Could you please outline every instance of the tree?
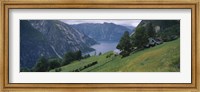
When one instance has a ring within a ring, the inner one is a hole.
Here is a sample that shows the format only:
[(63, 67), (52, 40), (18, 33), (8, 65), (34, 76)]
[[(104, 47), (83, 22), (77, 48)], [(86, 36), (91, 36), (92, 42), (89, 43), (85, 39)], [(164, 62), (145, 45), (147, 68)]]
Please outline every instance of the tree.
[(126, 30), (121, 38), (119, 43), (116, 48), (121, 50), (122, 51), (121, 54), (123, 57), (128, 56), (130, 54), (131, 50), (131, 45), (129, 33), (128, 31), (127, 32)]
[(131, 41), (133, 45), (134, 46), (139, 48), (143, 48), (148, 42), (148, 37), (147, 30), (146, 32), (144, 27), (139, 27), (137, 28), (136, 29), (136, 30), (131, 40)]
[(25, 68), (21, 67), (23, 68), (20, 68), (20, 72), (30, 72), (31, 70), (30, 69), (26, 67)]
[(161, 31), (159, 31), (158, 36), (160, 36), (161, 37), (163, 41), (169, 41), (174, 40), (174, 39), (179, 37), (180, 35), (180, 25), (178, 24), (176, 25), (174, 25), (170, 27), (166, 28)]
[(88, 54), (83, 57), (83, 58), (87, 58), (90, 57), (90, 54)]
[(96, 52), (95, 50), (94, 56), (96, 56)]
[(75, 56), (73, 52), (67, 52), (64, 56), (62, 65), (66, 65), (70, 63), (74, 60), (75, 60)]
[(59, 72), (62, 71), (62, 68), (57, 68), (56, 67), (55, 72)]
[(102, 54), (100, 51), (99, 56)]
[(66, 65), (74, 61), (74, 60), (78, 60), (82, 59), (82, 52), (79, 50), (75, 52), (67, 52), (64, 56), (63, 60), (62, 65)]
[(82, 59), (82, 53), (79, 49), (76, 53), (75, 51), (76, 56), (76, 60), (78, 60)]
[(33, 69), (33, 71), (38, 72), (44, 72), (48, 71), (48, 67), (49, 65), (48, 61), (45, 57), (41, 56), (43, 57), (40, 57), (38, 61), (36, 63)]
[(84, 59), (90, 57), (90, 55), (88, 53), (86, 56), (85, 54), (82, 58)]
[(59, 59), (52, 59), (54, 60), (49, 60), (49, 70), (57, 68), (61, 66), (61, 60)]
[(153, 27), (152, 24), (153, 23), (149, 23), (148, 25), (147, 23), (146, 29), (148, 36), (149, 37), (153, 37), (154, 38), (156, 36), (156, 32), (155, 32)]

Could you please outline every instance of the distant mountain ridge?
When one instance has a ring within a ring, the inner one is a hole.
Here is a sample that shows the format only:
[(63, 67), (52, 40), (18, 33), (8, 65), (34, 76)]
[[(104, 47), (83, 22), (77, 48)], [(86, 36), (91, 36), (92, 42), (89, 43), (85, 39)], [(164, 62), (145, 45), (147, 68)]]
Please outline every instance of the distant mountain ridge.
[(131, 33), (135, 30), (134, 29), (130, 29), (130, 26), (129, 28), (125, 26), (119, 25), (113, 23), (109, 23), (105, 22), (103, 24), (99, 23), (86, 23), (76, 24), (70, 25), (73, 27), (83, 33), (96, 40), (97, 41), (119, 41), (124, 32), (127, 31), (130, 33)]
[(134, 31), (135, 27), (133, 26), (124, 26), (133, 31)]
[(87, 52), (95, 50), (89, 47), (97, 43), (97, 42), (91, 38), (75, 29), (69, 25), (60, 21), (56, 20), (21, 20), (20, 23), (20, 50), (21, 48), (20, 57), (20, 66), (25, 67), (29, 67), (29, 68), (33, 67), (33, 66), (39, 57), (44, 56), (48, 58), (53, 57), (57, 57), (62, 58), (62, 57), (66, 52), (73, 51), (81, 50), (83, 52)]

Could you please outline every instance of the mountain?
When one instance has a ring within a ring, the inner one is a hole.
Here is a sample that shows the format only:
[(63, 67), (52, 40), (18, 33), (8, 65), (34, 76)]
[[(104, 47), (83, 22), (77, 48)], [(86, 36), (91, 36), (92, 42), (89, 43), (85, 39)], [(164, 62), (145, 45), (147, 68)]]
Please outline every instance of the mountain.
[(21, 66), (32, 67), (40, 56), (42, 55), (49, 58), (50, 57), (57, 57), (62, 58), (62, 57), (66, 52), (73, 51), (81, 50), (83, 52), (87, 52), (95, 50), (89, 47), (97, 43), (97, 42), (91, 38), (80, 32), (69, 25), (60, 21), (56, 20), (31, 20), (25, 21), (27, 20), (21, 20), (20, 23), (20, 38), (21, 40), (20, 45), (21, 51), (21, 56), (19, 57), (23, 57), (20, 61), (22, 62)]
[(127, 27), (129, 29), (134, 31), (135, 27), (133, 26), (124, 26)]
[(125, 31), (132, 32), (133, 30), (132, 28), (132, 30), (124, 26), (115, 24), (114, 23), (110, 23), (104, 22), (103, 24), (97, 23), (88, 23), (76, 24), (72, 25), (73, 27), (83, 33), (96, 40), (97, 41), (119, 41), (121, 37)]
[(20, 22), (20, 66), (23, 67), (32, 67), (35, 63), (38, 58), (42, 56), (50, 57), (52, 56), (56, 56), (56, 55), (50, 46), (46, 38), (38, 31), (33, 28), (28, 21), (22, 20)]
[(47, 38), (51, 45), (55, 48), (59, 55), (63, 55), (65, 52), (62, 51), (74, 51), (81, 50), (83, 52), (91, 51), (92, 49), (88, 47), (97, 43), (97, 42), (91, 38), (75, 29), (69, 25), (60, 21), (56, 20), (29, 20), (29, 21), (33, 27), (39, 31)]
[(142, 20), (138, 25), (137, 27), (144, 26), (145, 26), (150, 23), (154, 26), (155, 30), (157, 26), (158, 29), (158, 26), (161, 31), (165, 29), (174, 25), (180, 25), (180, 20)]
[[(180, 35), (180, 20), (142, 20), (136, 28), (143, 27), (147, 27), (147, 25), (151, 24), (152, 26), (154, 31), (156, 32), (157, 36), (161, 37), (164, 41), (170, 41), (175, 39), (179, 37)], [(147, 30), (145, 31), (150, 31), (148, 30)]]

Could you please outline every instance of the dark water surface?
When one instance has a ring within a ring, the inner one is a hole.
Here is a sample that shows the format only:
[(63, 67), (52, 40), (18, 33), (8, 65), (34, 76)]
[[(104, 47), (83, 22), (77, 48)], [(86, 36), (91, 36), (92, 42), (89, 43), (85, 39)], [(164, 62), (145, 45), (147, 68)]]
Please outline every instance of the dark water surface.
[(102, 54), (106, 52), (115, 50), (118, 43), (119, 42), (98, 42), (101, 44), (97, 44), (90, 47), (95, 49), (96, 50), (89, 53), (90, 55), (94, 55), (96, 53), (97, 56), (101, 51)]

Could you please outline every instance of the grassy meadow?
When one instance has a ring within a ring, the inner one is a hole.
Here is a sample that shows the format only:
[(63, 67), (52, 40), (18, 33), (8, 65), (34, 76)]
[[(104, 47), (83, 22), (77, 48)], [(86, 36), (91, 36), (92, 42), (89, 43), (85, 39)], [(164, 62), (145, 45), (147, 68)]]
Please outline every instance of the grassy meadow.
[[(81, 69), (80, 73), (81, 72), (179, 72), (180, 70), (180, 39), (178, 39), (168, 42), (164, 42), (163, 44), (155, 46), (150, 48), (135, 52), (136, 53), (131, 53), (129, 56), (122, 58), (121, 55), (114, 55), (112, 50), (99, 56), (92, 56), (88, 58), (80, 60), (75, 61), (67, 65), (60, 67), (61, 68), (61, 72), (71, 72), (78, 69)], [(89, 64), (93, 63), (91, 62), (97, 62), (97, 64), (92, 65), (89, 67), (84, 67), (87, 66)], [(54, 72), (56, 70), (54, 69), (52, 70), (50, 70), (50, 72)]]

